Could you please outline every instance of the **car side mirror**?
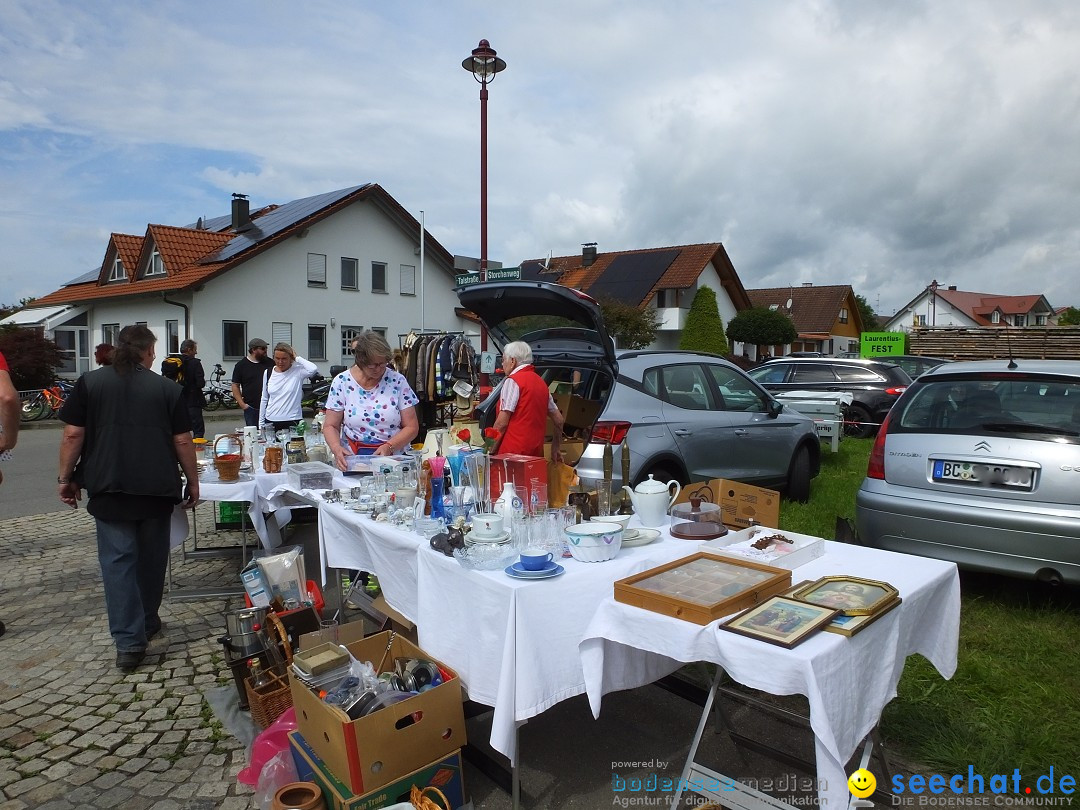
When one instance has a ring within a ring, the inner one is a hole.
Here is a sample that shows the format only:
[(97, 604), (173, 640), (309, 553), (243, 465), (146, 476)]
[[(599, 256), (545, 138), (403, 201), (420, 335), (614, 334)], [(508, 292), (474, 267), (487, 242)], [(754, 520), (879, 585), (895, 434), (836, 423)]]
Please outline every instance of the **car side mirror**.
[(768, 406), (768, 414), (770, 418), (777, 418), (784, 409), (784, 404), (774, 399), (770, 399)]

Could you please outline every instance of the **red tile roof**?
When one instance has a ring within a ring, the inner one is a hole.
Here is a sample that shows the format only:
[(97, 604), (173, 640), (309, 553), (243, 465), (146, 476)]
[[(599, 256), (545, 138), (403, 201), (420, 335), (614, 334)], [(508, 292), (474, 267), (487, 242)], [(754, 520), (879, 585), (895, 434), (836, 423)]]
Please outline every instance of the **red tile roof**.
[[(828, 338), (842, 308), (848, 307), (850, 319), (861, 319), (858, 308), (854, 306), (853, 290), (850, 285), (826, 285), (822, 286), (794, 286), (747, 290), (754, 307), (775, 308), (789, 315), (800, 336)], [(857, 326), (862, 320), (855, 320)]]
[(1030, 313), (1044, 299), (1042, 295), (1025, 295), (1009, 296), (945, 289), (938, 288), (937, 296), (947, 301), (950, 305), (966, 314), (980, 325), (987, 326), (1002, 326), (1002, 322), (994, 323), (990, 317), (995, 310), (999, 310), (1002, 314), (1011, 316)]

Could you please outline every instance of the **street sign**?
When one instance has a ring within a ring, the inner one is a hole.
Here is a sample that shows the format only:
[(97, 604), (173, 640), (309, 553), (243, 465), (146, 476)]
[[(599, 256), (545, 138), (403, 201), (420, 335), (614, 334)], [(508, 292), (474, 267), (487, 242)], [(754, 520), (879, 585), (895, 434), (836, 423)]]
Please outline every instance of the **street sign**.
[[(520, 268), (507, 268), (505, 269), (489, 269), (487, 272), (487, 281), (515, 281), (520, 280)], [(481, 277), (479, 273), (456, 274), (456, 285), (460, 287), (480, 283)]]

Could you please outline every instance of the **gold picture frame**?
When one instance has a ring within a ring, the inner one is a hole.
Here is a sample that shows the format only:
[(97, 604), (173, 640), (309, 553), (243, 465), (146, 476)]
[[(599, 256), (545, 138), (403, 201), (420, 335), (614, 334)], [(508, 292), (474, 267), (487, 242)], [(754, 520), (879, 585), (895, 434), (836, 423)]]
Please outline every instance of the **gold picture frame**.
[(902, 600), (898, 598), (871, 615), (853, 616), (838, 615), (822, 629), (826, 631), (850, 637), (856, 634), (901, 604)]
[(790, 649), (800, 643), (839, 615), (836, 609), (816, 605), (785, 596), (775, 596), (720, 624), (719, 628)]
[(844, 616), (869, 616), (877, 614), (899, 599), (899, 591), (889, 583), (845, 575), (834, 575), (821, 578), (792, 592), (793, 598), (816, 605), (838, 609)]

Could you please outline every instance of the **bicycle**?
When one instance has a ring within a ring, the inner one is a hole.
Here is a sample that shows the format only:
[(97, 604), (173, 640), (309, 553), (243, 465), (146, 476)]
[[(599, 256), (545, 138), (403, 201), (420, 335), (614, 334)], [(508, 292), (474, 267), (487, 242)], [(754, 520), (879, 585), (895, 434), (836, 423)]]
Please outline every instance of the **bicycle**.
[(42, 389), (24, 401), (21, 407), (21, 421), (34, 421), (44, 418), (51, 418), (57, 414), (63, 405), (67, 397), (73, 389), (74, 384), (64, 380), (56, 380), (53, 385)]
[(231, 384), (223, 382), (222, 378), (225, 376), (226, 372), (220, 364), (216, 363), (210, 381), (204, 391), (204, 410), (216, 410), (220, 408), (231, 409), (239, 406), (232, 394)]

